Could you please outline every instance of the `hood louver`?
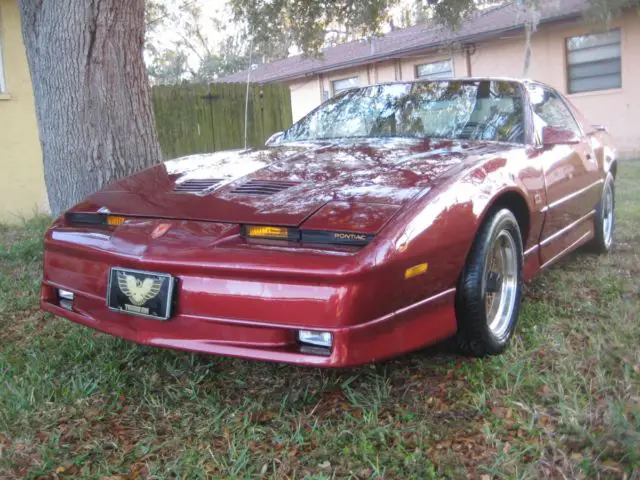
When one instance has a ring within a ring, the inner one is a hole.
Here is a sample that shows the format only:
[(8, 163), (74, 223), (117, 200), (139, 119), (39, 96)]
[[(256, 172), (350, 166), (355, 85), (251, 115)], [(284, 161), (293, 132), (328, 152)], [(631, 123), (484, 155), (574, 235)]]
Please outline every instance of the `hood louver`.
[(222, 182), (222, 179), (192, 179), (183, 182), (174, 186), (174, 192), (193, 193), (202, 193), (208, 190)]
[(292, 187), (298, 184), (298, 182), (286, 181), (260, 180), (255, 179), (247, 182), (233, 189), (230, 193), (237, 194), (258, 195), (262, 195), (266, 196), (275, 194)]

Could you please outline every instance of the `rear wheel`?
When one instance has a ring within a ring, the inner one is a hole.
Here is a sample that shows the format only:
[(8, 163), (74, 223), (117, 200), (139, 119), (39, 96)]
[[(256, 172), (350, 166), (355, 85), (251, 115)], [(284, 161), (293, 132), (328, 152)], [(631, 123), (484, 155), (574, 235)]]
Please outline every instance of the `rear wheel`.
[(456, 312), (458, 324), (457, 342), (462, 353), (475, 356), (498, 354), (504, 351), (514, 332), (519, 313), (522, 294), (522, 275), (523, 249), (521, 235), (517, 221), (512, 212), (507, 209), (501, 209), (492, 214), (485, 222), (476, 237), (460, 280), (456, 301)]
[(606, 178), (601, 197), (596, 207), (596, 213), (594, 221), (594, 237), (590, 244), (591, 250), (597, 253), (605, 254), (610, 251), (613, 244), (615, 229), (615, 189), (613, 176), (609, 173)]

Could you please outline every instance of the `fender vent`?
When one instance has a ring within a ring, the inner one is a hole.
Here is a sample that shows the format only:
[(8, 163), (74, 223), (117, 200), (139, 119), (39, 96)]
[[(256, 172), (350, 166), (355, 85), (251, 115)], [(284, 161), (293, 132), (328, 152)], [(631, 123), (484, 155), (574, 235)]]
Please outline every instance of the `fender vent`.
[(191, 179), (175, 185), (174, 188), (174, 192), (201, 193), (213, 187), (222, 182), (222, 179)]
[(286, 181), (260, 180), (256, 179), (255, 180), (251, 180), (233, 189), (230, 193), (238, 194), (261, 195), (267, 196), (275, 194), (294, 186), (298, 184), (298, 182)]

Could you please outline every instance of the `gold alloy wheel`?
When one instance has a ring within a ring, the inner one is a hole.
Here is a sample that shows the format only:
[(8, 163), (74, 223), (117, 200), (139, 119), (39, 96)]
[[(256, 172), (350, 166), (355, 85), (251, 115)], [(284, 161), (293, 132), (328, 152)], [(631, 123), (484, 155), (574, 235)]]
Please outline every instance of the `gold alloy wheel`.
[(517, 297), (518, 279), (518, 263), (516, 243), (511, 233), (503, 229), (496, 238), (488, 255), (484, 273), (484, 293), (487, 323), (490, 330), (497, 338), (502, 340), (507, 336), (512, 319)]
[(603, 202), (603, 227), (602, 225), (603, 238), (606, 248), (609, 249), (612, 243), (613, 239), (614, 211), (614, 195), (612, 185), (609, 183), (606, 183)]

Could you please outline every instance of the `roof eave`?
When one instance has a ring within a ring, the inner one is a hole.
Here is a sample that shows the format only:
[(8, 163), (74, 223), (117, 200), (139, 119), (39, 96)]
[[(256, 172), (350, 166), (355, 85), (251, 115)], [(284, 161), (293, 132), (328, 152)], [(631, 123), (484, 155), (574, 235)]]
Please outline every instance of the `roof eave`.
[[(350, 60), (322, 68), (318, 68), (300, 72), (290, 75), (286, 75), (255, 82), (261, 84), (293, 81), (338, 70), (342, 70), (396, 58), (403, 55), (420, 51), (439, 47), (448, 43), (443, 41), (411, 47), (383, 54), (367, 56), (358, 60)], [(473, 40), (484, 40), (501, 34), (524, 30), (524, 25), (515, 25), (510, 27), (501, 29), (458, 37), (452, 40), (456, 42), (467, 42)], [(569, 20), (574, 20), (580, 18), (584, 12), (575, 12), (568, 14), (551, 18), (540, 22), (541, 25), (546, 24), (558, 23)]]

